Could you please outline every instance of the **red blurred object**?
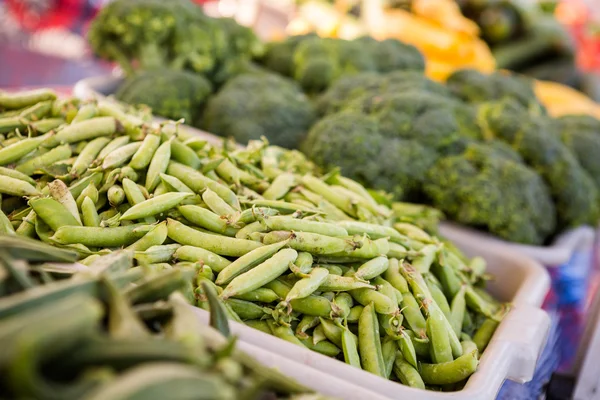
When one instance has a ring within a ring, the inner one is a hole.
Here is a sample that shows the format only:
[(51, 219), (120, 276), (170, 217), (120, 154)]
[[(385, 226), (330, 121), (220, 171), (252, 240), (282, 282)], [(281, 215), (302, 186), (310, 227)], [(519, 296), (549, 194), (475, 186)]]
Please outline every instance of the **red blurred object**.
[(85, 7), (85, 0), (6, 0), (7, 8), (12, 17), (18, 22), (22, 29), (31, 32), (56, 27), (72, 26), (80, 17)]
[(577, 63), (580, 68), (589, 72), (600, 72), (600, 20), (595, 20), (592, 11), (586, 3), (581, 0), (565, 0), (558, 5), (555, 14), (557, 19), (563, 24), (569, 28), (573, 36), (577, 46)]

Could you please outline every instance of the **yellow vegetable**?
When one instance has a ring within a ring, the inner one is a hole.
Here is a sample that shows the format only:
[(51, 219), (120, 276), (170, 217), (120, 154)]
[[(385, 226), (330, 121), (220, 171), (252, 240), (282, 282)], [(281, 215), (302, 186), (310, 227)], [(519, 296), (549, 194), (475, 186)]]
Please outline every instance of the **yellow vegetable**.
[(582, 93), (572, 88), (558, 83), (546, 81), (536, 81), (534, 88), (536, 95), (548, 110), (549, 114), (555, 117), (571, 114), (588, 114), (600, 119), (600, 105)]

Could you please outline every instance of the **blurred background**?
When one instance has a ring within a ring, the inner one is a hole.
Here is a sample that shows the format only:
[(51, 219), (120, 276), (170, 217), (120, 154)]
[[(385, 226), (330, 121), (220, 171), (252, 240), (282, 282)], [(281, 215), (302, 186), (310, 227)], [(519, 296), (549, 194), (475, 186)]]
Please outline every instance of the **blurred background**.
[[(478, 25), (482, 38), (492, 51), (498, 67), (515, 70), (540, 79), (560, 82), (581, 90), (597, 100), (600, 96), (597, 73), (600, 73), (600, 0), (515, 0), (458, 0), (457, 4), (464, 15)], [(0, 87), (17, 87), (43, 84), (70, 85), (84, 77), (101, 74), (111, 70), (111, 66), (94, 58), (87, 47), (85, 36), (89, 22), (100, 8), (110, 0), (0, 0)], [(407, 24), (402, 15), (410, 0), (224, 0), (218, 1), (194, 0), (204, 7), (209, 14), (235, 17), (241, 24), (253, 26), (262, 38), (269, 39), (316, 29), (321, 35), (351, 38), (385, 27), (388, 32), (378, 32), (382, 35), (392, 35), (409, 42)], [(440, 16), (452, 25), (445, 6), (438, 9), (434, 6), (427, 9), (413, 11), (433, 21)], [(439, 71), (430, 74), (444, 74), (444, 65), (438, 63)], [(381, 4), (386, 11), (382, 15)]]

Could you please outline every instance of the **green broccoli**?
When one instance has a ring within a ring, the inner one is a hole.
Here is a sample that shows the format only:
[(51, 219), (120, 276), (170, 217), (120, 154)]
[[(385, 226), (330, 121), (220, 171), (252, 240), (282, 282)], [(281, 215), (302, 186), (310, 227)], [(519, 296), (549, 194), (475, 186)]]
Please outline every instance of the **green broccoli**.
[(384, 137), (376, 118), (349, 110), (325, 117), (315, 124), (300, 149), (318, 165), (326, 169), (340, 167), (342, 174), (372, 187), (392, 192), (397, 198), (412, 200), (420, 197), (420, 185), (428, 168), (437, 158), (436, 151), (425, 147), (414, 140), (394, 139), (390, 140)]
[(470, 144), (463, 153), (440, 158), (428, 171), (424, 186), (424, 190), (432, 205), (438, 208), (455, 221), (484, 229), (500, 237), (513, 242), (538, 245), (542, 244), (554, 230), (556, 222), (555, 218), (556, 212), (548, 190), (544, 182), (536, 172), (524, 165), (496, 155), (489, 147), (479, 144)]
[(560, 140), (556, 131), (556, 125), (552, 119), (545, 117), (533, 117), (515, 100), (508, 97), (501, 101), (487, 103), (483, 103), (480, 107), (479, 117), (482, 124), (485, 137), (499, 139), (511, 145), (522, 157), (524, 161), (540, 174), (548, 186), (556, 204), (559, 225), (560, 229), (586, 224), (596, 224), (600, 215), (600, 195), (591, 177), (581, 166), (574, 155)]
[(411, 70), (423, 73), (425, 69), (425, 59), (418, 49), (412, 45), (406, 44), (396, 39), (387, 39), (380, 41), (368, 36), (357, 38), (354, 42), (359, 44), (363, 53), (368, 53), (372, 58), (376, 65), (376, 70), (382, 73), (392, 72), (399, 70)]
[(346, 108), (366, 113), (377, 119), (382, 134), (387, 137), (415, 140), (424, 145), (440, 151), (451, 145), (462, 136), (479, 138), (479, 130), (476, 124), (476, 114), (474, 109), (457, 101), (419, 90), (409, 90), (402, 92), (385, 92), (378, 94), (362, 96), (349, 103)]
[(317, 37), (313, 32), (309, 34), (303, 35), (289, 36), (284, 40), (267, 43), (265, 52), (263, 56), (257, 58), (261, 65), (270, 70), (288, 77), (293, 77), (294, 70), (293, 67), (293, 55), (296, 48), (305, 39)]
[(118, 62), (126, 72), (132, 73), (135, 65), (143, 69), (164, 68), (168, 67), (187, 68), (196, 72), (206, 73), (214, 69), (218, 59), (224, 54), (227, 44), (225, 33), (214, 20), (205, 15), (200, 7), (187, 0), (117, 0), (104, 7), (91, 23), (88, 38), (93, 51), (102, 58)]
[(600, 120), (588, 115), (568, 115), (556, 119), (557, 131), (562, 141), (575, 155), (578, 159), (581, 165), (590, 175), (595, 181), (596, 185), (600, 190)]
[(88, 37), (92, 49), (99, 57), (112, 61), (116, 61), (129, 76), (137, 70), (166, 69), (165, 68), (185, 70), (202, 74), (218, 87), (229, 78), (245, 70), (252, 58), (261, 56), (264, 51), (264, 46), (251, 29), (239, 25), (232, 19), (227, 18), (215, 19), (204, 14), (201, 7), (188, 0), (115, 0), (100, 11), (91, 24)]
[(253, 139), (259, 139), (264, 135), (272, 144), (290, 148), (296, 148), (305, 135), (315, 119), (315, 114), (312, 104), (295, 82), (275, 74), (263, 72), (241, 74), (228, 81), (208, 102), (204, 113), (203, 128), (218, 135), (235, 138), (239, 143), (245, 143)]
[(511, 98), (534, 114), (544, 114), (544, 108), (535, 95), (533, 88), (532, 80), (523, 76), (518, 75), (504, 71), (500, 71), (487, 75), (475, 70), (467, 69), (463, 69), (455, 72), (449, 76), (446, 83), (448, 88), (457, 96), (467, 102), (472, 103), (477, 103)]
[(158, 69), (160, 70), (143, 71), (127, 79), (117, 92), (115, 97), (124, 102), (130, 104), (145, 104), (151, 107), (154, 113), (163, 117), (177, 120), (183, 117), (188, 124), (197, 125), (207, 98), (212, 92), (212, 87), (209, 81), (202, 76), (185, 71)]

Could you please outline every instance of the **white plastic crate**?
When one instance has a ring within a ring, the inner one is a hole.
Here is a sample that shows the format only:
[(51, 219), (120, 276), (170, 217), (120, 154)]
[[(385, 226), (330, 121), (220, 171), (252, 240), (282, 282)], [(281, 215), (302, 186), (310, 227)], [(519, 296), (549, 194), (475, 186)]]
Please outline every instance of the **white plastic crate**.
[[(487, 260), (490, 272), (497, 277), (490, 285), (490, 291), (501, 300), (512, 302), (513, 308), (501, 323), (482, 357), (478, 371), (471, 377), (462, 391), (442, 393), (415, 389), (379, 377), (355, 368), (335, 359), (313, 352), (238, 323), (231, 323), (232, 330), (241, 341), (319, 371), (323, 374), (320, 379), (326, 382), (333, 377), (349, 384), (359, 384), (364, 389), (389, 399), (431, 400), (438, 399), (467, 399), (471, 400), (494, 399), (506, 378), (523, 384), (531, 379), (539, 356), (545, 344), (550, 325), (550, 320), (546, 312), (540, 309), (541, 305), (550, 285), (550, 280), (547, 272), (541, 265), (525, 257), (493, 249), (480, 248), (475, 243), (455, 241), (468, 255), (481, 255)], [(296, 379), (301, 379), (301, 371), (296, 372), (293, 368), (284, 372)], [(196, 309), (201, 318), (208, 321), (208, 313), (202, 310)], [(338, 394), (342, 398), (367, 398), (359, 396), (355, 397)]]

